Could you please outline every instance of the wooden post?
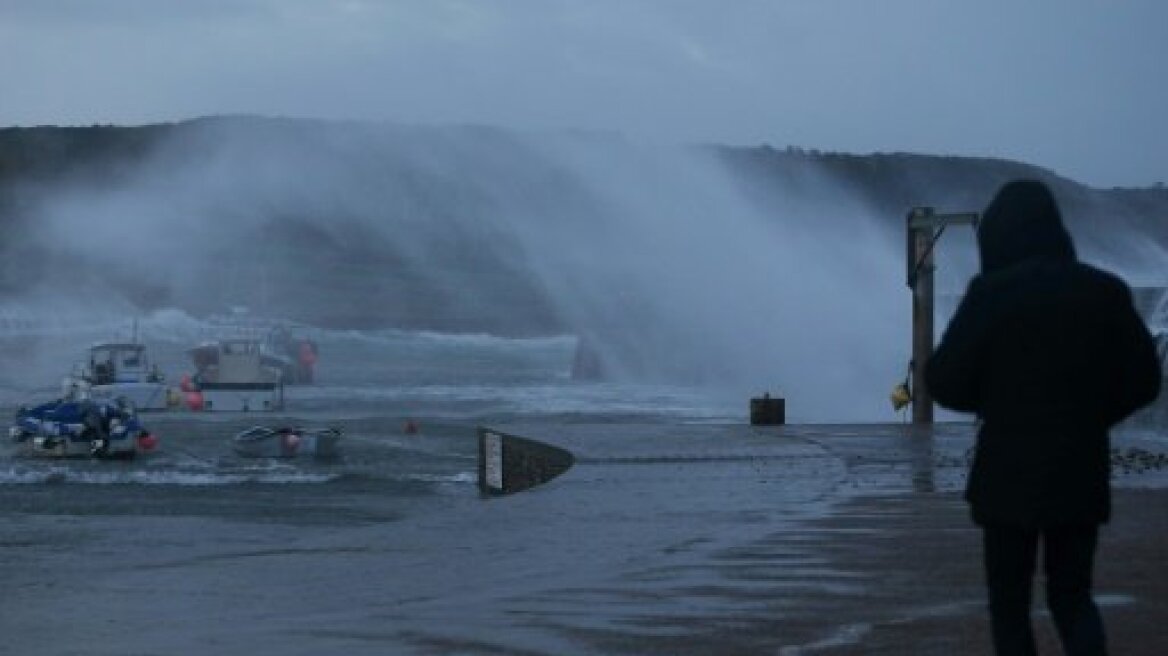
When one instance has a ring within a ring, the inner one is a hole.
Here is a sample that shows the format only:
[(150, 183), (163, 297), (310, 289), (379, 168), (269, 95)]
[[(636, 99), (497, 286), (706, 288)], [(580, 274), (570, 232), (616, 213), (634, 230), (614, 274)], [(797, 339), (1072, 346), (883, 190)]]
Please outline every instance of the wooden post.
[(933, 253), (934, 231), (932, 227), (914, 227), (913, 221), (931, 218), (935, 214), (932, 208), (914, 208), (908, 217), (910, 281), (912, 292), (912, 324), (913, 328), (912, 345), (912, 415), (914, 424), (931, 424), (933, 420), (933, 402), (925, 381), (925, 368), (934, 343), (934, 262)]
[(912, 399), (914, 424), (932, 424), (934, 414), (933, 401), (925, 380), (925, 368), (933, 349), (934, 339), (934, 247), (944, 228), (951, 224), (967, 224), (976, 228), (978, 217), (976, 213), (937, 215), (932, 207), (919, 207), (911, 209), (906, 218), (907, 254), (907, 283), (913, 295), (912, 308)]

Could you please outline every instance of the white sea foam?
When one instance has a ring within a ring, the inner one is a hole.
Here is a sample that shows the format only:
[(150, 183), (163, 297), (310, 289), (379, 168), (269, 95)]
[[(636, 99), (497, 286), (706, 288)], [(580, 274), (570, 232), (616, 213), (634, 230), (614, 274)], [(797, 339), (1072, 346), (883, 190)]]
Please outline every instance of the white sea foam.
[(263, 470), (223, 472), (188, 470), (102, 470), (61, 465), (44, 467), (12, 466), (0, 469), (0, 484), (46, 484), (121, 485), (160, 485), (196, 487), (234, 485), (249, 483), (270, 484), (315, 484), (328, 482), (337, 478), (337, 474), (316, 473), (291, 470)]
[(465, 471), (452, 474), (413, 474), (406, 477), (409, 480), (424, 482), (464, 484), (472, 484), (478, 482), (477, 473), (472, 471)]
[(336, 385), (288, 389), (289, 403), (304, 402), (315, 404), (351, 404), (362, 405), (384, 403), (408, 409), (413, 406), (426, 408), (427, 412), (436, 412), (431, 406), (440, 406), (456, 412), (459, 408), (489, 406), (491, 411), (524, 415), (582, 415), (602, 413), (629, 416), (669, 416), (694, 421), (716, 421), (741, 418), (745, 413), (745, 404), (731, 405), (703, 396), (699, 390), (643, 385), (597, 384), (577, 384), (559, 381), (528, 384), (411, 384), (348, 386)]

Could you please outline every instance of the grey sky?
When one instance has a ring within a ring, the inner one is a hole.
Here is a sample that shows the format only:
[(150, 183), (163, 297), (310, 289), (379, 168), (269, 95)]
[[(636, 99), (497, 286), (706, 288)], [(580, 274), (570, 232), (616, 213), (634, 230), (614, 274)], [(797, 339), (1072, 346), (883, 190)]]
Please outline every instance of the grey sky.
[(614, 131), (650, 140), (806, 147), (850, 152), (897, 151), (1000, 157), (1027, 161), (1095, 186), (1142, 185), (1168, 180), (1168, 3), (1161, 0), (1050, 0), (1042, 2), (929, 0), (365, 0), (0, 0), (0, 125), (147, 123), (229, 113), (428, 123), (485, 123), (526, 129), (577, 128)]

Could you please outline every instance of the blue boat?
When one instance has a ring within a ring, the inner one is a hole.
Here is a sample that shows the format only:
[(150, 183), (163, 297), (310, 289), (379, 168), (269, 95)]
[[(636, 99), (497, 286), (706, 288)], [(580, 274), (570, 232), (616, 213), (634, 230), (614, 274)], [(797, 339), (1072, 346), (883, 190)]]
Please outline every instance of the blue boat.
[(142, 425), (132, 405), (123, 401), (109, 401), (60, 399), (29, 408), (24, 406), (18, 410), (9, 431), (11, 439), (15, 442), (24, 445), (30, 455), (55, 457), (86, 456), (105, 459), (109, 458), (126, 459), (154, 449), (158, 440)]

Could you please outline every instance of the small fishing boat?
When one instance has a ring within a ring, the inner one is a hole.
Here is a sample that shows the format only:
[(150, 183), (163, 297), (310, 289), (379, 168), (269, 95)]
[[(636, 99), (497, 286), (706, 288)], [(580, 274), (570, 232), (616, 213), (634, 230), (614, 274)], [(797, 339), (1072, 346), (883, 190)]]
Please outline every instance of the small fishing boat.
[(76, 400), (90, 399), (103, 402), (113, 402), (118, 399), (128, 401), (138, 411), (157, 411), (171, 409), (177, 405), (179, 398), (176, 390), (167, 384), (157, 366), (150, 362), (144, 345), (135, 341), (127, 342), (98, 342), (90, 347), (86, 361), (76, 366), (71, 374), (65, 377), (62, 387), (66, 398)]
[(205, 352), (199, 357), (213, 357), (217, 342), (228, 339), (245, 339), (257, 342), (263, 367), (279, 372), (281, 383), (285, 385), (311, 384), (315, 377), (314, 369), (319, 355), (317, 343), (303, 334), (305, 326), (297, 327), (287, 322), (253, 315), (247, 307), (237, 306), (232, 308), (229, 314), (218, 314), (207, 317), (206, 322), (213, 332), (204, 343), (192, 350)]
[(191, 409), (210, 411), (273, 411), (282, 409), (284, 404), (284, 390), (281, 371), (265, 363), (258, 340), (247, 338), (233, 338), (204, 343), (188, 351), (197, 370), (195, 375), (181, 384)]
[(309, 384), (314, 383), (314, 370), (318, 357), (318, 346), (314, 340), (307, 338), (294, 336), (289, 328), (283, 325), (277, 324), (266, 334), (261, 343), (261, 352), (267, 364), (280, 367), (283, 382), (290, 385)]
[(157, 438), (142, 425), (132, 405), (124, 401), (109, 402), (86, 399), (78, 400), (61, 399), (28, 408), (24, 406), (18, 410), (9, 431), (10, 439), (24, 446), (29, 455), (56, 457), (89, 456), (104, 459), (126, 459), (154, 449), (157, 445)]
[(339, 442), (342, 435), (340, 430), (335, 428), (309, 428), (293, 426), (278, 427), (254, 426), (242, 431), (233, 437), (232, 446), (237, 454), (245, 457), (266, 458), (289, 458), (298, 457), (331, 458), (339, 454)]

